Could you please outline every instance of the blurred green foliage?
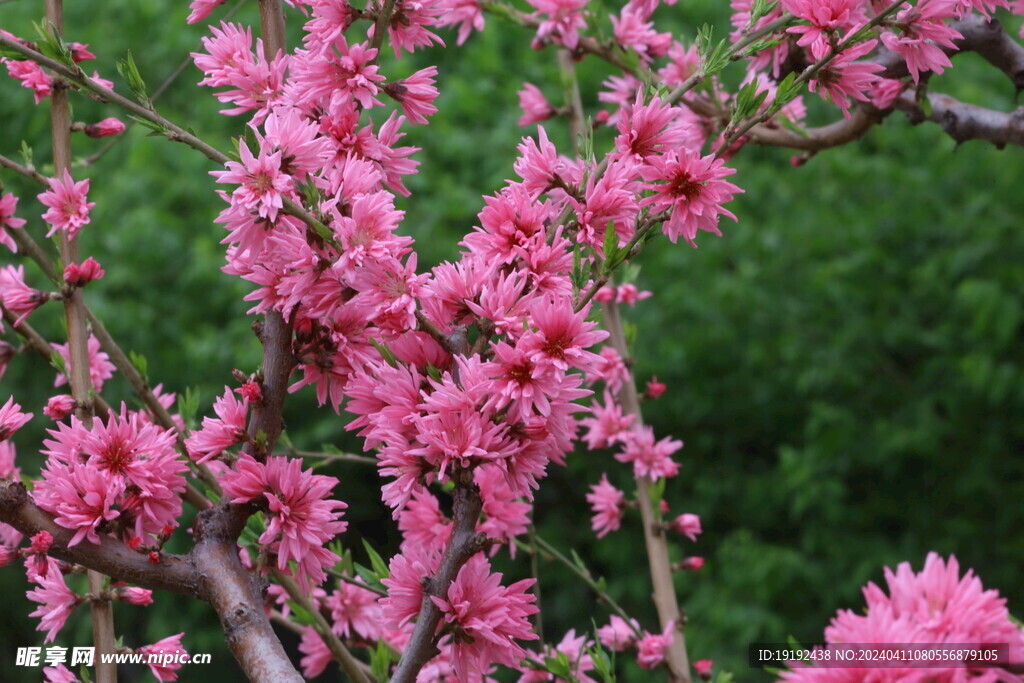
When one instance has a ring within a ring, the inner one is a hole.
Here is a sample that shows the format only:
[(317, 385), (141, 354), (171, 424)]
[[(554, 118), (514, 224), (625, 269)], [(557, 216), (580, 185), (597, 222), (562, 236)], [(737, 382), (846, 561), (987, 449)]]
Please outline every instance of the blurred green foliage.
[[(935, 126), (912, 127), (895, 116), (856, 145), (820, 154), (802, 168), (791, 168), (784, 150), (745, 149), (732, 163), (745, 193), (733, 203), (739, 222), (723, 224), (723, 238), (701, 237), (699, 250), (658, 241), (643, 256), (638, 284), (656, 295), (626, 314), (639, 330), (635, 351), (640, 381), (656, 374), (670, 391), (644, 408), (657, 433), (683, 438), (682, 473), (667, 487), (672, 513), (699, 512), (706, 531), (696, 545), (677, 539), (674, 557), (696, 554), (708, 559), (703, 571), (678, 576), (692, 659), (709, 658), (744, 681), (765, 678), (745, 667), (746, 647), (752, 641), (816, 640), (836, 608), (861, 608), (860, 586), (900, 560), (920, 566), (928, 549), (955, 554), (1018, 608), (1024, 601), (1024, 546), (1016, 538), (1024, 523), (1024, 450), (1022, 334), (1024, 163), (1020, 149), (998, 151), (979, 141), (956, 148)], [(150, 376), (170, 390), (198, 389), (205, 410), (236, 368), (251, 373), (259, 364), (259, 347), (249, 328), (244, 283), (218, 272), (224, 258), (210, 163), (196, 153), (133, 128), (88, 170), (96, 207), (82, 249), (102, 261), (108, 276), (87, 290), (87, 299), (123, 347), (147, 356)], [(482, 200), (507, 178), (520, 136), (516, 91), (526, 79), (560, 100), (553, 54), (528, 50), (529, 33), (489, 18), (488, 30), (460, 48), (430, 50), (398, 63), (387, 53), (385, 73), (403, 76), (430, 63), (439, 64), (440, 110), (429, 127), (412, 129), (405, 142), (422, 147), (420, 174), (410, 179), (403, 230), (417, 238), (421, 269), (456, 255), (458, 238), (473, 225)], [(609, 592), (653, 631), (656, 623), (637, 519), (599, 543), (594, 540), (583, 495), (603, 472), (628, 489), (629, 473), (607, 453), (579, 453), (545, 482), (536, 500), (538, 532), (560, 548), (574, 547), (609, 584)], [(186, 4), (109, 0), (100, 12), (86, 3), (68, 3), (68, 39), (89, 42), (99, 58), (94, 67), (125, 91), (113, 64), (131, 48), (144, 79), (154, 90), (199, 43), (202, 26), (185, 26)], [(207, 606), (162, 594), (151, 608), (118, 607), (117, 624), (132, 647), (184, 630), (190, 650), (215, 653), (213, 666), (183, 671), (181, 681), (240, 679), (214, 617)], [(378, 500), (379, 482), (371, 470), (332, 465), (352, 528), (343, 541), (360, 558), (362, 535), (387, 551), (397, 547), (396, 533)], [(545, 638), (556, 643), (568, 629), (588, 631), (608, 614), (562, 567), (540, 564)], [(37, 357), (17, 357), (0, 384), (0, 395), (12, 394), (38, 417), (15, 438), (25, 472), (36, 473), (52, 372)], [(219, 116), (213, 96), (194, 87), (199, 72), (189, 66), (157, 103), (160, 111), (226, 150), (243, 121)], [(30, 94), (7, 79), (0, 86), (1, 153), (14, 158), (24, 138), (44, 174), (49, 156), (47, 106), (32, 107)], [(13, 568), (0, 574), (5, 621), (0, 628), (0, 681), (36, 681), (38, 671), (12, 668), (15, 646), (42, 643), (27, 613), (24, 578)], [(340, 419), (303, 391), (288, 400), (288, 436), (297, 447), (359, 449)], [(969, 55), (935, 84), (967, 100), (1008, 110), (1014, 92), (1003, 77)], [(660, 12), (684, 37), (709, 20), (724, 34), (727, 2), (690, 0)], [(27, 36), (42, 10), (28, 0), (0, 4), (0, 27)], [(18, 211), (41, 241), (37, 188), (5, 171), (0, 180), (23, 199)], [(596, 87), (611, 71), (588, 61), (580, 66), (586, 105), (596, 112)], [(90, 642), (88, 617), (74, 616), (57, 643), (72, 646)], [(31, 321), (51, 339), (63, 339), (57, 306), (34, 313)], [(90, 122), (118, 113), (77, 96), (74, 118)], [(104, 393), (112, 403), (133, 400), (121, 378)], [(517, 578), (530, 570), (522, 552), (501, 567)], [(85, 159), (106, 143), (76, 138), (75, 153)], [(550, 123), (551, 135), (564, 151), (569, 141), (559, 122)], [(628, 663), (622, 680), (641, 681), (650, 676)], [(237, 17), (253, 23), (256, 7), (244, 6)], [(186, 522), (172, 543), (187, 548)], [(123, 681), (141, 680), (142, 671), (124, 670)]]

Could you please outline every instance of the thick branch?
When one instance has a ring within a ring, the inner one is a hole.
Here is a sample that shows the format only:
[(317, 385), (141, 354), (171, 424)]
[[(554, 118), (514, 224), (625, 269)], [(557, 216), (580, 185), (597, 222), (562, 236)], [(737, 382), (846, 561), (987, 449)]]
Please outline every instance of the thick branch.
[(914, 99), (913, 94), (905, 93), (897, 99), (895, 106), (905, 112), (912, 123), (918, 123), (927, 120), (940, 124), (945, 133), (959, 143), (974, 139), (987, 140), (1000, 149), (1008, 144), (1024, 146), (1024, 108), (1020, 108), (1011, 113), (1005, 113), (961, 102), (947, 95), (939, 93), (931, 93), (927, 95), (930, 111), (925, 111)]
[(747, 134), (754, 143), (765, 145), (776, 146), (809, 151), (818, 151), (846, 144), (862, 137), (872, 127), (882, 121), (888, 113), (864, 106), (853, 108), (850, 119), (841, 119), (825, 126), (807, 129), (801, 134), (785, 128), (760, 124), (753, 127)]
[(483, 505), (478, 488), (470, 481), (457, 483), (454, 493), (453, 527), (441, 562), (433, 577), (423, 579), (423, 596), (420, 612), (412, 635), (400, 659), (391, 683), (413, 683), (422, 667), (437, 654), (435, 634), (441, 618), (441, 610), (431, 601), (431, 596), (446, 598), (448, 590), (461, 568), (470, 558), (484, 547), (487, 539), (474, 531)]
[(114, 537), (102, 536), (102, 544), (97, 545), (85, 540), (71, 548), (67, 547), (74, 532), (56, 524), (51, 515), (34, 504), (22, 482), (2, 480), (0, 484), (0, 519), (28, 537), (45, 530), (53, 536), (54, 542), (49, 552), (55, 558), (84, 566), (123, 581), (147, 588), (168, 591), (202, 599), (204, 595), (199, 586), (188, 557), (162, 553), (158, 563), (151, 562), (146, 555), (138, 553)]
[(222, 502), (212, 508), (199, 513), (194, 524), (196, 544), (191, 553), (200, 589), (217, 612), (230, 649), (251, 683), (301, 683), (303, 680), (287, 656), (264, 611), (261, 590), (256, 581), (241, 564), (236, 540), (251, 512), (245, 507)]
[(955, 42), (960, 49), (973, 51), (1007, 75), (1018, 92), (1024, 89), (1024, 46), (1008, 35), (998, 20), (987, 21), (976, 14), (962, 20), (951, 22), (950, 26), (962, 34), (963, 38)]

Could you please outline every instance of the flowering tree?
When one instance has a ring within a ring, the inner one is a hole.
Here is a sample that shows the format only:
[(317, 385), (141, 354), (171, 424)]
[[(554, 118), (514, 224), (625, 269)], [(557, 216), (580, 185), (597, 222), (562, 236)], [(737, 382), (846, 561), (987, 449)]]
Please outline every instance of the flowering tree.
[[(301, 632), (301, 673), (314, 678), (334, 661), (354, 681), (481, 681), (515, 669), (521, 681), (616, 679), (615, 652), (675, 683), (712, 677), (709, 661), (689, 662), (673, 572), (701, 569), (701, 557), (672, 558), (669, 539), (698, 537), (702, 521), (694, 514), (670, 515), (664, 482), (678, 474), (680, 441), (644, 425), (640, 404), (667, 390), (654, 379), (639, 391), (620, 308), (650, 297), (629, 280), (628, 269), (659, 236), (696, 246), (701, 232), (716, 234), (736, 193), (732, 158), (750, 143), (792, 148), (796, 165), (822, 150), (852, 142), (894, 112), (938, 124), (957, 142), (981, 138), (999, 146), (1024, 144), (1024, 118), (960, 102), (929, 88), (929, 77), (951, 67), (954, 56), (970, 50), (1024, 88), (1024, 48), (1003, 30), (994, 12), (1024, 12), (1024, 3), (990, 0), (733, 2), (733, 32), (717, 42), (707, 28), (688, 38), (658, 31), (659, 3), (633, 0), (607, 18), (577, 0), (529, 0), (529, 11), (498, 2), (383, 0), (358, 8), (343, 0), (259, 0), (259, 28), (220, 21), (191, 57), (229, 116), (249, 118), (231, 155), (160, 114), (130, 55), (118, 64), (123, 86), (81, 68), (94, 55), (63, 26), (61, 0), (46, 0), (46, 20), (32, 39), (0, 31), (0, 46), (9, 75), (51, 107), (53, 177), (1, 155), (0, 166), (39, 182), (44, 227), (27, 223), (24, 199), (0, 192), (0, 241), (51, 281), (54, 292), (30, 288), (23, 264), (0, 269), (0, 300), (5, 321), (30, 350), (51, 361), (68, 392), (53, 396), (41, 412), (55, 423), (38, 450), (47, 459), (38, 481), (21, 481), (10, 436), (34, 417), (11, 397), (0, 411), (2, 563), (23, 562), (40, 629), (50, 643), (77, 607), (89, 605), (98, 652), (118, 651), (111, 601), (147, 605), (160, 590), (209, 602), (242, 669), (251, 681), (303, 680), (272, 629), (272, 621)], [(106, 274), (97, 259), (80, 255), (77, 238), (90, 224), (89, 181), (72, 161), (72, 132), (107, 138), (125, 130), (118, 117), (87, 124), (71, 120), (70, 103), (88, 96), (170, 140), (186, 144), (215, 163), (228, 274), (253, 284), (248, 299), (264, 357), (257, 373), (239, 373), (198, 425), (184, 402), (150, 383), (143, 363), (125, 353), (88, 306), (83, 289)], [(404, 127), (429, 125), (438, 95), (436, 66), (396, 79), (388, 71), (404, 54), (443, 43), (436, 31), (455, 26), (459, 45), (485, 28), (485, 15), (533, 29), (538, 58), (557, 59), (563, 93), (557, 105), (527, 82), (520, 93), (523, 125), (566, 126), (574, 144), (559, 151), (541, 126), (523, 140), (509, 170), (518, 178), (483, 200), (478, 223), (462, 239), (459, 259), (419, 273), (413, 240), (394, 201), (418, 166), (416, 148), (401, 145)], [(1019, 680), (1024, 638), (999, 597), (951, 560), (930, 556), (921, 575), (905, 564), (887, 575), (889, 595), (869, 584), (865, 616), (842, 611), (824, 634), (829, 643), (1006, 643), (1008, 656), (995, 667), (930, 669), (935, 679)], [(531, 501), (551, 468), (563, 465), (579, 441), (589, 450), (611, 449), (636, 480), (629, 497), (597, 470), (587, 499), (598, 538), (631, 524), (643, 534), (658, 624), (640, 624), (586, 567), (533, 532)], [(382, 479), (381, 495), (404, 542), (388, 562), (370, 550), (370, 567), (354, 565), (334, 539), (346, 530), (344, 486), (281, 447), (283, 403), (295, 391), (308, 391), (362, 439)], [(495, 555), (521, 549), (558, 560), (605, 601), (612, 613), (592, 637), (571, 631), (556, 644), (540, 638), (536, 579), (509, 582), (491, 566)], [(26, 320), (51, 300), (64, 305), (67, 343), (48, 341)], [(610, 72), (594, 108), (585, 106), (575, 67), (583, 59), (602, 61)], [(795, 665), (782, 676), (790, 680), (909, 675)], [(109, 406), (102, 386), (116, 371), (125, 375), (144, 407)], [(834, 106), (831, 124), (812, 127), (805, 122), (804, 89)], [(221, 1), (194, 0), (189, 22), (206, 22)], [(67, 682), (82, 674), (59, 664), (46, 670), (47, 680)], [(181, 632), (140, 651), (184, 650)], [(171, 537), (190, 535), (191, 550), (181, 555), (164, 550)], [(152, 667), (158, 680), (175, 680), (180, 662)], [(116, 681), (116, 666), (97, 661), (96, 680)], [(302, 26), (301, 40), (288, 45), (285, 17)], [(55, 256), (32, 235), (43, 229), (59, 246)], [(75, 572), (88, 573), (88, 592), (72, 590)]]

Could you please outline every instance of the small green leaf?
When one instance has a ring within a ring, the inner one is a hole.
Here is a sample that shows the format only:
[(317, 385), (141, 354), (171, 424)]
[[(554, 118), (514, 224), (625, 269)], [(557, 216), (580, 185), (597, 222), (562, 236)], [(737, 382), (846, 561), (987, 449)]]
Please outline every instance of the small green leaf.
[(50, 356), (50, 363), (57, 371), (57, 372), (66, 376), (67, 375), (66, 366), (64, 359), (59, 353), (55, 352)]
[(573, 676), (567, 655), (563, 652), (558, 652), (556, 657), (545, 657), (545, 665), (548, 672), (554, 675), (567, 680), (572, 680)]
[(384, 579), (389, 578), (390, 574), (388, 566), (381, 557), (372, 547), (366, 539), (363, 539), (363, 544), (369, 557), (373, 570), (378, 579)]
[(117, 61), (116, 66), (119, 73), (126, 82), (138, 101), (148, 107), (151, 107), (151, 102), (149, 98), (145, 84), (138, 70), (131, 52), (129, 50), (123, 59)]
[(377, 645), (371, 652), (371, 671), (379, 683), (387, 683), (390, 671), (392, 658), (390, 650), (382, 639), (378, 641)]
[(198, 391), (191, 387), (187, 387), (184, 392), (179, 393), (177, 400), (177, 406), (178, 412), (189, 429), (192, 429), (196, 422), (200, 400)]
[(147, 386), (149, 382), (148, 377), (148, 363), (146, 357), (133, 351), (129, 351), (129, 357), (132, 364), (142, 377)]
[(384, 361), (388, 363), (393, 368), (399, 368), (399, 362), (393, 351), (390, 350), (384, 342), (371, 338), (371, 343), (381, 355)]

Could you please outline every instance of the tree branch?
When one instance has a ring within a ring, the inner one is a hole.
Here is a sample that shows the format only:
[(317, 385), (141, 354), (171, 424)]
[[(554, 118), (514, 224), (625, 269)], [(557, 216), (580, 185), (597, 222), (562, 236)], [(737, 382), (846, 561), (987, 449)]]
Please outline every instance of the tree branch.
[(441, 610), (431, 601), (431, 596), (444, 599), (459, 570), (469, 559), (486, 545), (486, 538), (474, 531), (482, 508), (482, 500), (477, 487), (467, 475), (464, 481), (457, 482), (453, 495), (453, 527), (441, 562), (433, 577), (423, 578), (423, 596), (419, 615), (412, 635), (398, 664), (390, 683), (413, 683), (422, 667), (438, 653), (434, 643), (435, 633), (441, 618)]
[(1024, 106), (1011, 113), (1005, 113), (961, 102), (947, 95), (939, 93), (927, 93), (930, 111), (926, 111), (915, 101), (912, 93), (904, 93), (895, 101), (895, 106), (906, 113), (909, 120), (915, 124), (927, 120), (939, 124), (945, 133), (955, 140), (958, 144), (973, 139), (987, 140), (1000, 149), (1008, 144), (1024, 146)]
[(33, 503), (23, 483), (9, 480), (0, 480), (0, 519), (28, 537), (45, 530), (53, 536), (54, 542), (48, 554), (58, 559), (84, 566), (120, 580), (147, 588), (168, 591), (184, 595), (205, 599), (188, 557), (161, 552), (159, 563), (152, 563), (146, 555), (133, 550), (118, 539), (104, 535), (99, 545), (84, 541), (68, 549), (68, 544), (74, 532), (56, 524), (51, 515)]

